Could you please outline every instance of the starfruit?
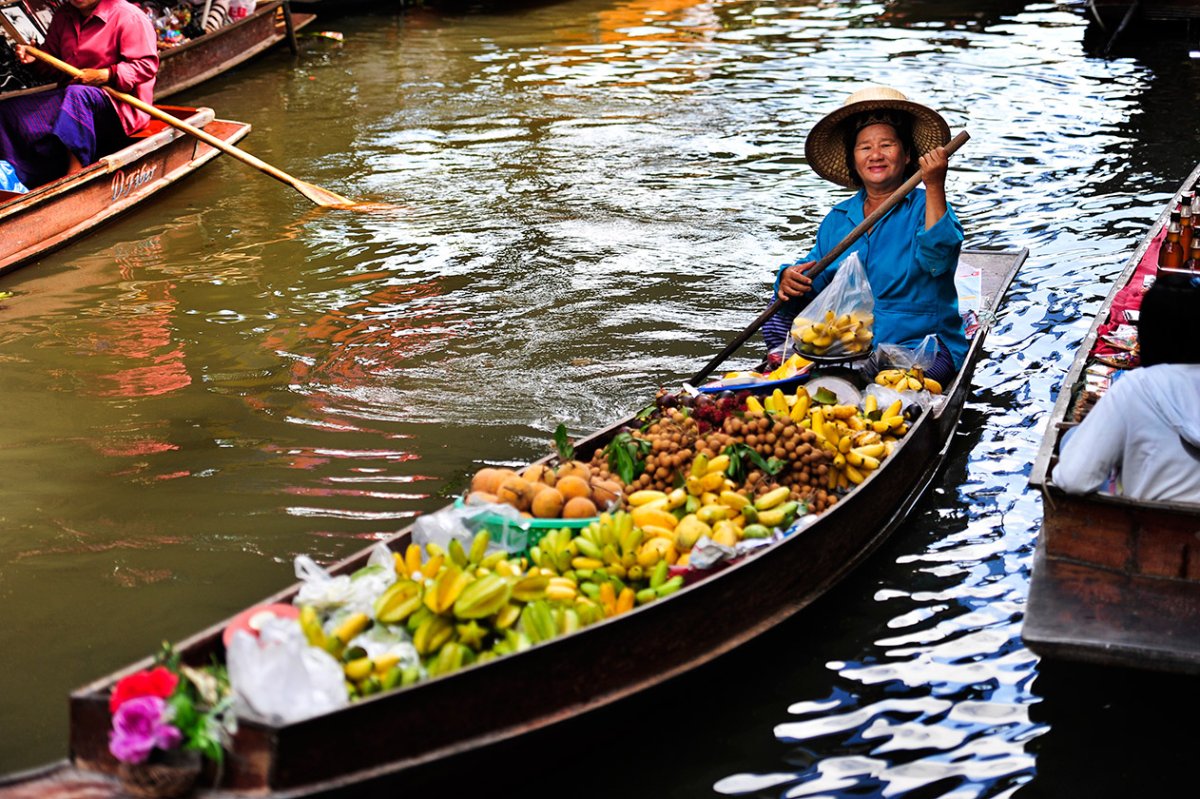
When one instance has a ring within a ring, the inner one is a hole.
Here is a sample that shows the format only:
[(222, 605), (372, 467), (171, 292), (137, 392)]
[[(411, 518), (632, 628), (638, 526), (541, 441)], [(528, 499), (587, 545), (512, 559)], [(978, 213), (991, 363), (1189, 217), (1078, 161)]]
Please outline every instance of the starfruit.
[(453, 605), (454, 615), (462, 619), (478, 619), (493, 615), (507, 603), (512, 593), (512, 588), (506, 580), (494, 574), (489, 574), (474, 581), (464, 587)]

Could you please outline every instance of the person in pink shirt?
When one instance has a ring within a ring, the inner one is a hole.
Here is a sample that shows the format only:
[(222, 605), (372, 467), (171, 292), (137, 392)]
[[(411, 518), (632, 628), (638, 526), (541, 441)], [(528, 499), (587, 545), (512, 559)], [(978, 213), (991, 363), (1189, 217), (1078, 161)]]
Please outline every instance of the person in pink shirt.
[[(152, 104), (159, 61), (155, 30), (146, 14), (126, 0), (69, 0), (56, 11), (41, 49), (80, 69), (82, 74), (69, 84), (50, 91), (14, 98), (0, 104), (0, 159), (10, 162), (25, 185), (31, 188), (78, 171), (126, 144), (130, 135), (145, 127), (151, 119), (147, 113), (111, 97), (99, 87), (108, 86)], [(15, 49), (22, 63), (33, 64), (37, 60), (20, 45)], [(44, 69), (62, 76), (48, 66), (40, 65)]]

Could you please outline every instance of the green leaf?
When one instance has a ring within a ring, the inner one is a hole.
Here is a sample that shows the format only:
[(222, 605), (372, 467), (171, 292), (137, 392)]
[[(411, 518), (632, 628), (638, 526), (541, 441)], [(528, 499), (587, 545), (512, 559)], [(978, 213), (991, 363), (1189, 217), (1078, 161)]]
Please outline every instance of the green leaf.
[(564, 462), (573, 460), (574, 456), (574, 448), (569, 441), (567, 431), (565, 424), (560, 423), (556, 428), (554, 434), (554, 439), (559, 457)]
[(825, 387), (820, 387), (812, 397), (813, 401), (823, 405), (839, 404), (837, 395)]
[(773, 476), (777, 474), (786, 466), (786, 462), (776, 458), (765, 459), (753, 448), (743, 443), (735, 443), (726, 447), (723, 452), (730, 456), (730, 465), (725, 472), (737, 483), (744, 482), (749, 471), (748, 462), (763, 471)]
[(603, 450), (611, 470), (627, 485), (644, 472), (645, 466), (645, 457), (652, 447), (648, 440), (635, 438), (628, 431), (617, 434)]

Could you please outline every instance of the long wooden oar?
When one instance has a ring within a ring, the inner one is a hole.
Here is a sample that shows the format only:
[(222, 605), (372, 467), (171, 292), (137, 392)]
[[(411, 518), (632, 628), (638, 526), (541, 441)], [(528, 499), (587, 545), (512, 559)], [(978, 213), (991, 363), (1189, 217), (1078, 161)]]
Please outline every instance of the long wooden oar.
[[(248, 153), (137, 98), (104, 85), (103, 90), (117, 100), (132, 105), (167, 124), (186, 133), (292, 187), (312, 202), (322, 207), (351, 208), (359, 204), (347, 198), (298, 179)], [(25, 45), (26, 52), (73, 77), (78, 77), (82, 72), (73, 66), (31, 45)]]
[[(918, 185), (922, 180), (922, 172), (918, 170), (832, 249), (805, 272), (808, 277), (814, 277), (825, 269)], [(689, 380), (689, 384), (698, 386), (709, 374), (765, 324), (787, 301), (777, 297), (770, 307), (765, 311)], [(954, 153), (971, 137), (964, 129), (945, 145), (947, 158)]]

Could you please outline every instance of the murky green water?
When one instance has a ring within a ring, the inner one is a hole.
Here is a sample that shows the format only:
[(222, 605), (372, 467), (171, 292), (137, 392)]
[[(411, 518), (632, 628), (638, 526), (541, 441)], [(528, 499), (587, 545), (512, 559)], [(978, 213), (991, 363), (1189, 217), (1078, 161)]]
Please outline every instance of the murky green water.
[[(336, 560), (441, 504), (484, 462), (524, 463), (545, 453), (559, 421), (578, 433), (602, 427), (694, 372), (761, 311), (775, 265), (806, 250), (820, 218), (842, 194), (806, 169), (802, 145), (810, 126), (864, 80), (892, 85), (935, 107), (973, 138), (955, 160), (949, 187), (973, 247), (1027, 247), (1032, 251), (987, 347), (951, 464), (933, 494), (879, 555), (810, 611), (756, 644), (603, 718), (615, 725), (665, 724), (681, 738), (671, 755), (619, 746), (595, 724), (572, 731), (624, 766), (616, 787), (577, 781), (577, 795), (932, 796), (1131, 796), (1182, 773), (1197, 726), (1166, 738), (1161, 714), (1196, 694), (1188, 683), (1158, 682), (1151, 702), (1132, 680), (1042, 669), (1018, 637), (1041, 501), (1025, 483), (1057, 385), (1109, 282), (1168, 196), (1193, 167), (1198, 115), (1181, 113), (1200, 81), (1186, 41), (1128, 48), (1107, 61), (1088, 52), (1084, 9), (1075, 4), (817, 3), (570, 0), (554, 3), (385, 11), (316, 22), (346, 35), (343, 46), (309, 38), (298, 62), (282, 51), (174, 99), (254, 124), (244, 148), (302, 179), (346, 195), (400, 206), (372, 213), (318, 212), (294, 191), (224, 157), (152, 204), (1, 282), (15, 296), (0, 303), (0, 469), (6, 488), (0, 512), (0, 674), (0, 772), (66, 755), (67, 692), (289, 584), (295, 554)], [(548, 795), (561, 780), (517, 782)]]

